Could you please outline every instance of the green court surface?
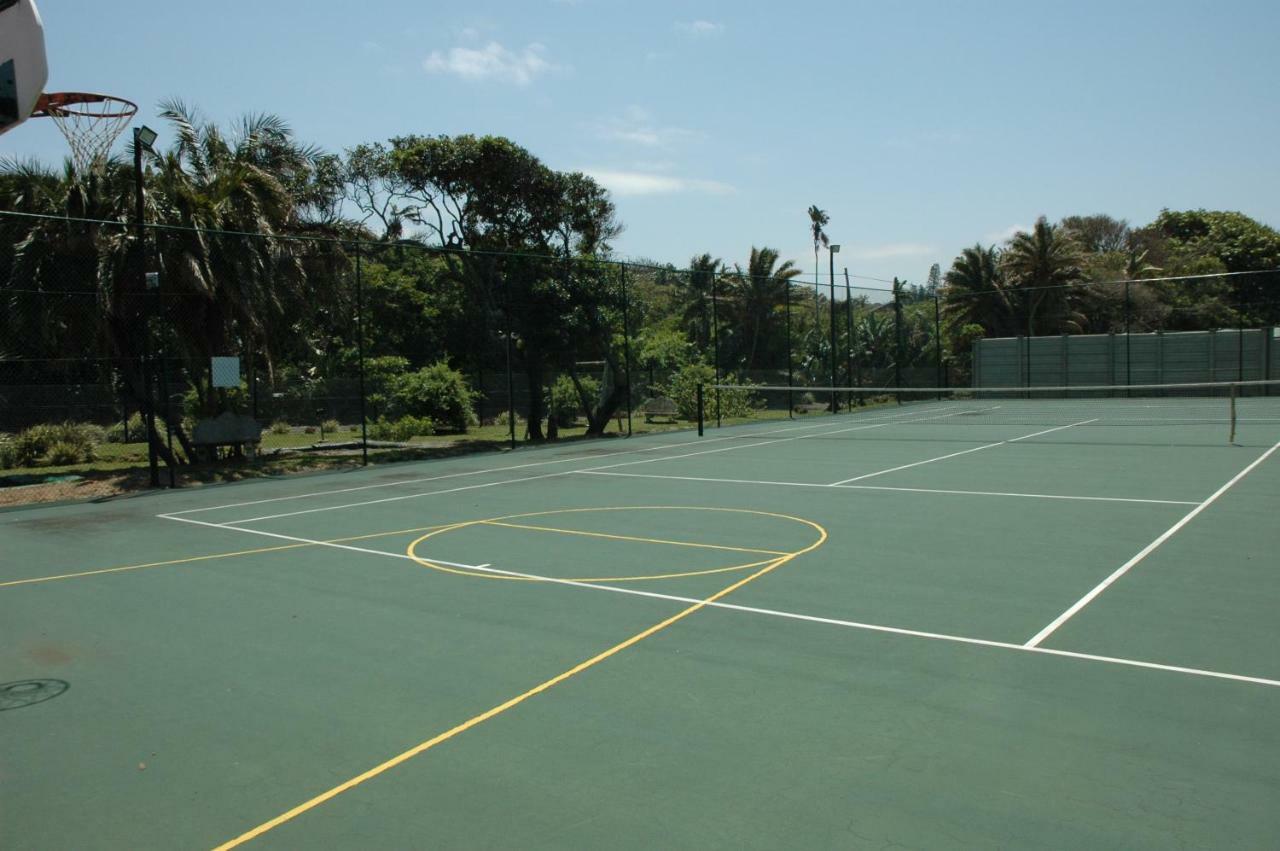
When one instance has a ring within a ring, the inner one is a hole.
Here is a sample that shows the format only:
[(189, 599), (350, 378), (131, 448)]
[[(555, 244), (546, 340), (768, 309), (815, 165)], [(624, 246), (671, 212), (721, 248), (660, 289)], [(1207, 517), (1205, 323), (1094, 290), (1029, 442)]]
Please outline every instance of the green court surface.
[(1089, 422), (1064, 409), (1061, 422), (934, 421), (949, 402), (556, 447), (0, 513), (0, 845), (7, 849), (231, 847), (1274, 847), (1280, 843), (1280, 527), (1280, 418), (1244, 420), (1233, 446), (1221, 424), (1110, 421), (1104, 400), (1082, 400)]

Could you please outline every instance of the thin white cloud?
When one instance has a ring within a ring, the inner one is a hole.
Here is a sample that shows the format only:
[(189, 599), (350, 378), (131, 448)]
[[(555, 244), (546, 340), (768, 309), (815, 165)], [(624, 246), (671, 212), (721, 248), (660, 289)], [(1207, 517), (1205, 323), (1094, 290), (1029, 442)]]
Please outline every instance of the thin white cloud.
[(519, 52), (511, 51), (495, 41), (491, 41), (482, 48), (454, 47), (445, 52), (433, 51), (423, 62), (424, 69), (430, 73), (440, 73), (452, 75), (464, 80), (474, 82), (492, 81), (522, 86), (527, 86), (539, 76), (556, 69), (555, 65), (547, 59), (545, 46), (537, 43), (532, 43)]
[(1015, 224), (1001, 230), (989, 233), (984, 236), (985, 241), (993, 243), (1002, 243), (1010, 239), (1019, 232), (1029, 232), (1034, 228), (1030, 225), (1020, 224)]
[(879, 260), (922, 257), (936, 253), (936, 249), (932, 246), (920, 243), (890, 243), (876, 246), (849, 247), (846, 252), (851, 259), (870, 260)]
[(677, 31), (689, 36), (697, 38), (715, 37), (721, 35), (725, 28), (722, 23), (700, 20), (692, 21), (677, 21), (674, 26)]
[(583, 171), (619, 197), (630, 197), (687, 193), (692, 192), (705, 194), (722, 195), (733, 193), (734, 188), (728, 184), (710, 180), (683, 178), (647, 172), (603, 169), (584, 169)]
[(644, 108), (634, 105), (629, 107), (620, 115), (605, 119), (597, 128), (597, 135), (602, 139), (621, 142), (653, 148), (667, 148), (681, 141), (697, 138), (699, 134), (695, 131), (679, 127), (662, 125), (655, 121), (653, 116)]

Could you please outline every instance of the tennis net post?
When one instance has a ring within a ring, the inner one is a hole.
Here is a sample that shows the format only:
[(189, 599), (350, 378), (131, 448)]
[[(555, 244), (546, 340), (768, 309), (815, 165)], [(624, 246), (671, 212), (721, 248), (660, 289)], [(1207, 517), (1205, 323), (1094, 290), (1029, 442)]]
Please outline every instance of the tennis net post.
[(704, 436), (704, 421), (705, 417), (704, 404), (704, 385), (700, 381), (696, 386), (696, 408), (697, 432), (699, 436)]

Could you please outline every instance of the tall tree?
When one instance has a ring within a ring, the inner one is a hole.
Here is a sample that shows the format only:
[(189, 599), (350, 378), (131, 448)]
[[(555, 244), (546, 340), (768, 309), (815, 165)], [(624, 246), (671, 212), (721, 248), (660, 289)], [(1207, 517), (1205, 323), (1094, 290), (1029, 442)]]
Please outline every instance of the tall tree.
[(780, 356), (785, 350), (785, 327), (779, 322), (780, 312), (784, 307), (791, 280), (801, 273), (791, 260), (778, 265), (779, 253), (773, 248), (759, 248), (752, 246), (747, 269), (736, 266), (730, 282), (732, 298), (727, 312), (729, 322), (740, 331), (744, 338), (740, 359), (746, 370), (758, 369), (758, 360), (762, 355), (771, 363), (781, 362)]
[[(528, 389), (528, 426), (530, 439), (541, 440), (549, 369), (572, 362), (574, 352), (584, 344), (611, 364), (620, 358), (608, 329), (616, 324), (601, 312), (615, 310), (617, 287), (603, 286), (594, 266), (574, 267), (575, 261), (608, 254), (611, 240), (622, 230), (606, 191), (584, 174), (554, 172), (523, 147), (501, 137), (408, 136), (392, 139), (390, 148), (356, 149), (348, 154), (349, 174), (359, 177), (353, 199), (363, 212), (391, 223), (406, 222), (419, 228), (422, 240), (447, 248), (466, 249), (445, 254), (449, 269), (496, 318), (493, 327), (509, 329), (523, 365)], [(606, 409), (625, 397), (624, 387), (600, 402)], [(610, 409), (592, 421), (607, 421)]]
[(961, 251), (944, 277), (943, 308), (951, 325), (955, 327), (980, 326), (985, 336), (1012, 336), (1022, 333), (1017, 315), (1016, 296), (1008, 289), (998, 247), (976, 244)]
[[(820, 274), (819, 257), (820, 247), (829, 247), (830, 243), (829, 238), (825, 231), (825, 226), (830, 223), (828, 214), (815, 205), (811, 205), (807, 210), (814, 247), (815, 273), (814, 279), (815, 293), (818, 283)], [(820, 300), (815, 297), (815, 311), (820, 309)], [(819, 313), (815, 313), (815, 323), (820, 323)]]
[(1009, 282), (1021, 298), (1026, 330), (1029, 335), (1059, 333), (1071, 330), (1079, 331), (1081, 319), (1073, 310), (1073, 294), (1069, 287), (1083, 279), (1081, 251), (1070, 235), (1040, 216), (1031, 232), (1020, 232), (1014, 235), (1001, 259)]
[(711, 347), (711, 310), (712, 290), (716, 276), (723, 268), (723, 261), (707, 253), (690, 258), (688, 271), (680, 277), (681, 284), (678, 295), (680, 302), (680, 320), (685, 333), (701, 352), (706, 352)]

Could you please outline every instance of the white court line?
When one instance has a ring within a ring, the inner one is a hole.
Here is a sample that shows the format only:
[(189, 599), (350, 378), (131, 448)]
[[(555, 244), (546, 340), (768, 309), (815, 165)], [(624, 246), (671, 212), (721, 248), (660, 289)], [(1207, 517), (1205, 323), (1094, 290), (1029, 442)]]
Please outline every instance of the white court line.
[(1104, 591), (1201, 513), (1280, 448), (1280, 441), (1266, 451), (1129, 560), (1077, 601), (1024, 644), (1028, 648), (1036, 648), (1054, 632)]
[[(602, 470), (692, 457), (825, 436), (853, 431), (873, 429), (896, 424), (905, 421), (898, 419), (866, 425), (859, 425), (822, 433), (744, 443), (713, 449), (641, 459), (596, 467), (584, 468), (469, 485), (433, 491), (408, 494), (363, 501), (232, 520), (220, 525), (232, 525), (266, 521), (317, 513), (327, 512), (487, 488), (504, 485), (572, 475), (592, 470)], [(912, 422), (956, 416), (952, 414), (908, 420)], [(156, 515), (162, 517), (178, 519), (178, 513)]]
[[(583, 461), (582, 456), (576, 456), (433, 476), (411, 478), (368, 485), (311, 492), (286, 496), (238, 502), (172, 512), (168, 516), (176, 516), (263, 504), (304, 499), (464, 477), (490, 474), (550, 465)], [(659, 451), (697, 444), (702, 445), (741, 438), (732, 435), (675, 442), (602, 454), (594, 457), (600, 458)], [(794, 425), (754, 432), (759, 435), (805, 431), (830, 426), (830, 421), (803, 425)], [(859, 416), (860, 421), (894, 420), (909, 416), (913, 412)], [(660, 435), (641, 435), (654, 438)]]
[[(689, 604), (696, 604), (729, 611), (901, 636), (1044, 655), (1275, 687), (1280, 687), (1280, 680), (1202, 669), (982, 639), (803, 614), (794, 612), (741, 605), (596, 583), (590, 583), (494, 568), (489, 564), (469, 565), (422, 557), (433, 562), (493, 574), (538, 581), (547, 584)], [(174, 516), (160, 515), (166, 519), (234, 532), (249, 534), (417, 562), (409, 555), (303, 538)]]
[(863, 480), (964, 455), (1020, 441), (1077, 426), (1084, 425), (1099, 421), (1096, 418), (1047, 429), (1030, 434), (936, 457), (862, 475), (831, 483), (834, 486), (844, 485)]
[[(411, 478), (368, 485), (311, 492), (286, 496), (238, 502), (172, 512), (168, 516), (176, 516), (263, 504), (355, 492), (463, 477), (496, 473), (583, 460), (579, 455), (534, 462), (433, 476)], [(597, 458), (656, 451), (701, 443), (702, 444), (735, 439), (731, 436), (724, 436), (624, 450), (602, 454)], [(806, 425), (760, 431), (761, 435), (783, 432), (808, 430), (824, 427), (830, 423), (817, 423)]]
[[(211, 528), (256, 535), (269, 538), (366, 554), (417, 561), (407, 554), (401, 554), (334, 542), (322, 541), (261, 530), (249, 529), (173, 515), (157, 515), (163, 519)], [(482, 571), (492, 569), (490, 564), (476, 565), (448, 561), (432, 557), (431, 561), (452, 567)]]
[(613, 472), (594, 470), (583, 470), (580, 474), (589, 475), (716, 483), (809, 488), (863, 490), (952, 495), (1003, 497), (1056, 500), (1189, 506), (1198, 505), (1196, 501), (1050, 494), (1019, 492), (995, 492), (972, 490), (921, 488), (866, 485), (843, 485), (816, 483), (720, 478)]

